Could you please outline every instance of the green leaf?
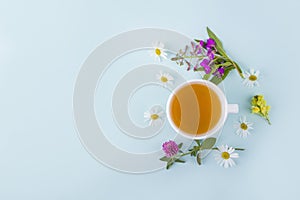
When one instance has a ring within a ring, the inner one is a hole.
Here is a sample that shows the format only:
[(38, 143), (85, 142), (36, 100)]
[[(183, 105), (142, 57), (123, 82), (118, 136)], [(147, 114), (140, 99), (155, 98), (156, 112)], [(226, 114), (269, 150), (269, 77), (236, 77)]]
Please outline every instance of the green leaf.
[(221, 47), (217, 45), (216, 44), (216, 48), (218, 53), (226, 58), (229, 58), (226, 53), (224, 49)]
[(210, 81), (216, 85), (217, 85), (222, 82), (223, 79), (218, 77), (219, 76), (214, 76)]
[(197, 156), (197, 162), (200, 166), (201, 164), (201, 156), (200, 152)]
[(196, 142), (198, 146), (202, 146), (200, 144), (200, 140), (195, 140), (195, 142)]
[(173, 161), (169, 161), (167, 164), (166, 169), (168, 169), (175, 163)]
[(171, 159), (169, 158), (165, 156), (159, 159), (162, 161), (163, 161), (167, 162)]
[(223, 48), (222, 42), (220, 40), (213, 32), (211, 29), (210, 30), (208, 26), (207, 28), (207, 32), (209, 37), (213, 39), (214, 39), (214, 40), (216, 43), (216, 45), (222, 48)]
[(180, 143), (178, 146), (179, 149), (182, 147), (183, 143)]
[(196, 151), (192, 151), (191, 154), (191, 156), (196, 156)]
[(219, 67), (223, 66), (224, 67), (232, 66), (232, 63), (230, 62), (226, 62), (224, 63), (218, 64), (215, 66)]
[(175, 161), (175, 162), (184, 163), (186, 162), (183, 160), (178, 159), (176, 160)]
[(209, 138), (208, 138), (204, 140), (201, 146), (201, 150), (207, 149), (211, 149), (214, 145), (216, 142), (216, 138), (211, 138), (213, 137)]
[(231, 65), (231, 66), (225, 68), (224, 75), (223, 74), (222, 78), (220, 78), (217, 76), (215, 76), (211, 79), (210, 80), (211, 82), (217, 85), (223, 81), (227, 76), (232, 69), (235, 69), (235, 67)]
[(200, 42), (200, 40), (198, 39), (194, 39), (195, 42)]
[(203, 77), (204, 80), (208, 80), (210, 78), (211, 74), (205, 74)]
[(202, 67), (200, 67), (194, 70), (195, 71), (204, 71), (204, 68)]

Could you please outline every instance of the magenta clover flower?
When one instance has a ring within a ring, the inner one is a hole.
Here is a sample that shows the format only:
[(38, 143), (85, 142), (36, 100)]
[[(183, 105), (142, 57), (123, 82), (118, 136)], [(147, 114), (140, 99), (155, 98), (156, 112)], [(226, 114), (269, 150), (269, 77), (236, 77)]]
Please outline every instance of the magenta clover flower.
[(163, 143), (162, 148), (165, 153), (166, 157), (169, 157), (167, 158), (174, 156), (179, 152), (179, 148), (175, 141), (170, 140), (170, 141)]

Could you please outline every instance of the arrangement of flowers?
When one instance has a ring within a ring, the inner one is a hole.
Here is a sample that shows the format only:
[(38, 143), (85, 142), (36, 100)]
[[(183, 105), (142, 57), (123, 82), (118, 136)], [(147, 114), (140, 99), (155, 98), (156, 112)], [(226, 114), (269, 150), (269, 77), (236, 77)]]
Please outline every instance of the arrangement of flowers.
[[(227, 54), (220, 39), (207, 26), (207, 33), (209, 37), (207, 40), (202, 40), (196, 39), (188, 45), (186, 45), (184, 49), (180, 49), (176, 56), (171, 58), (171, 60), (176, 62), (179, 66), (186, 66), (187, 71), (200, 72), (201, 79), (208, 80), (217, 85), (226, 79), (229, 73), (235, 69), (241, 78), (244, 85), (250, 88), (259, 86), (259, 81), (258, 83), (260, 72), (257, 70), (251, 69), (248, 71), (243, 71), (236, 61), (233, 61)], [(244, 148), (236, 148), (226, 145), (215, 146), (216, 138), (211, 137), (203, 140), (194, 140), (195, 145), (184, 152), (182, 149), (183, 143), (178, 144), (174, 141), (170, 140), (162, 144), (162, 149), (165, 154), (165, 156), (159, 159), (166, 163), (166, 169), (168, 169), (175, 163), (184, 163), (183, 157), (189, 155), (196, 158), (197, 164), (202, 165), (201, 154), (202, 150), (210, 150), (215, 151), (215, 158), (218, 164), (226, 168), (234, 166), (236, 164), (234, 160), (239, 157), (238, 151), (244, 151)], [(251, 101), (250, 113), (258, 115), (262, 117), (270, 124), (269, 112), (271, 107), (267, 104), (264, 96), (260, 94), (252, 97)], [(238, 122), (232, 126), (236, 129), (235, 134), (245, 139), (248, 137), (253, 129), (253, 124), (246, 119), (246, 116), (241, 116)], [(153, 48), (151, 54), (157, 61), (161, 61), (168, 56), (164, 48), (164, 44), (158, 42), (153, 45)], [(162, 110), (154, 112), (146, 112), (144, 117), (150, 121), (149, 125), (155, 125), (156, 120), (160, 121), (160, 119), (163, 115)], [(168, 73), (161, 72), (156, 76), (162, 86), (166, 86), (174, 81), (174, 78)]]
[(239, 74), (241, 78), (244, 78), (244, 75), (239, 65), (228, 56), (223, 48), (223, 44), (213, 32), (207, 27), (207, 32), (209, 37), (206, 41), (197, 39), (189, 45), (186, 45), (185, 49), (178, 52), (175, 57), (171, 58), (172, 61), (174, 61), (181, 66), (186, 65), (188, 71), (192, 69), (194, 71), (200, 71), (205, 72), (201, 79), (208, 80), (214, 83), (218, 84), (225, 79), (230, 72), (235, 69)]

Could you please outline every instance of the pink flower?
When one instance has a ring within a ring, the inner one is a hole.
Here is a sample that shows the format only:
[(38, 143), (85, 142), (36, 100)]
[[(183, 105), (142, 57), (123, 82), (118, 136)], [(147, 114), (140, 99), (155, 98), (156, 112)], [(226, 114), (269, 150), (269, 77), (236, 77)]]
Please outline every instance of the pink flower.
[(179, 152), (179, 148), (175, 141), (170, 140), (170, 141), (163, 143), (162, 148), (162, 149), (165, 153), (166, 157), (170, 157), (174, 156)]

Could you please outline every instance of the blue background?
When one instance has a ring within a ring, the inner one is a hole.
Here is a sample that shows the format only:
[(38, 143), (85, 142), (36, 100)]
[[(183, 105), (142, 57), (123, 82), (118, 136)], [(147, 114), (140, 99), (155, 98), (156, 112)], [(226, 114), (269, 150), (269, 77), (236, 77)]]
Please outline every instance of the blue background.
[[(140, 1), (136, 0), (118, 1), (80, 1), (76, 0), (28, 1), (0, 0), (0, 89), (1, 93), (0, 108), (0, 199), (77, 199), (175, 199), (299, 199), (300, 164), (299, 159), (299, 104), (300, 98), (298, 86), (299, 47), (300, 43), (299, 12), (300, 3), (296, 0), (274, 1), (269, 0), (235, 1), (198, 1), (194, 0), (176, 1)], [(238, 102), (245, 107), (251, 95), (262, 92), (272, 106), (271, 114), (272, 126), (268, 126), (263, 120), (242, 110), (256, 126), (252, 136), (245, 140), (233, 135), (233, 124), (239, 117), (235, 115), (229, 117), (218, 144), (226, 143), (247, 148), (247, 151), (240, 153), (236, 168), (224, 169), (216, 164), (213, 156), (209, 156), (199, 168), (193, 160), (184, 165), (177, 165), (168, 171), (164, 170), (150, 174), (134, 175), (116, 172), (100, 164), (87, 153), (78, 139), (73, 120), (72, 99), (74, 84), (81, 65), (93, 49), (102, 42), (114, 35), (128, 30), (145, 27), (156, 27), (172, 29), (193, 37), (206, 37), (205, 26), (211, 27), (221, 38), (228, 53), (246, 69), (252, 67), (260, 70), (262, 74), (260, 88), (248, 89), (244, 87), (236, 73), (232, 73), (225, 83), (227, 97), (230, 102)]]

